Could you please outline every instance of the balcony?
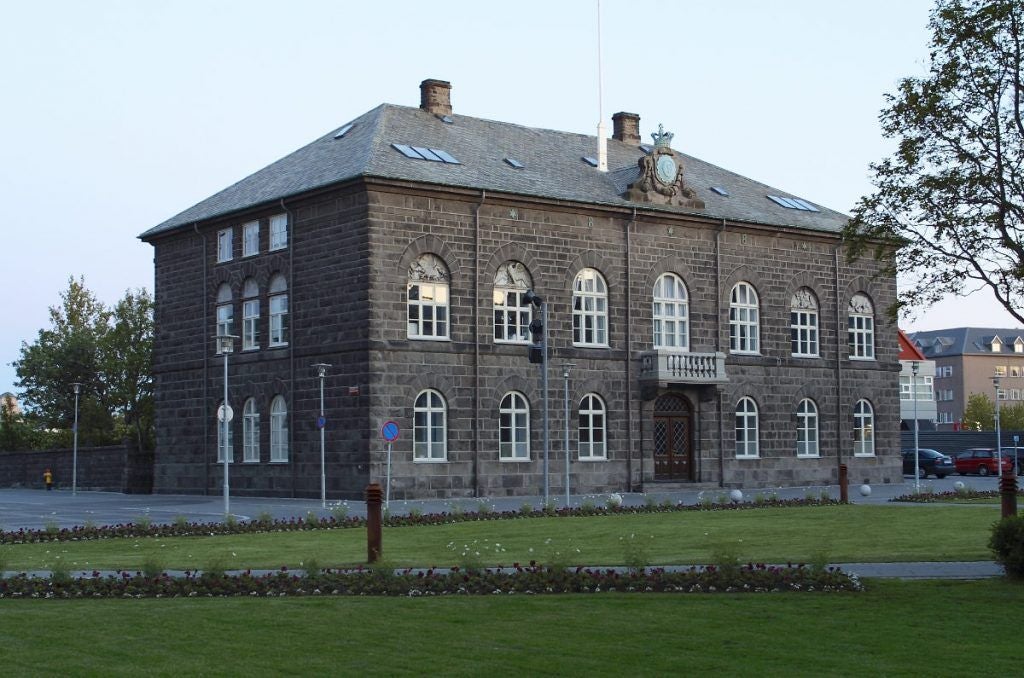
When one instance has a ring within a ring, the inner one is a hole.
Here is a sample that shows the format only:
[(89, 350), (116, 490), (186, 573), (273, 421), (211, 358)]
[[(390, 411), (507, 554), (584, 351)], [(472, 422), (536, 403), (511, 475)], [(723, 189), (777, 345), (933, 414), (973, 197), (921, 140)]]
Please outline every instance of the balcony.
[(656, 382), (660, 384), (720, 384), (729, 382), (725, 370), (725, 354), (720, 352), (710, 353), (699, 353), (670, 350), (657, 350), (642, 354), (639, 378), (641, 382)]

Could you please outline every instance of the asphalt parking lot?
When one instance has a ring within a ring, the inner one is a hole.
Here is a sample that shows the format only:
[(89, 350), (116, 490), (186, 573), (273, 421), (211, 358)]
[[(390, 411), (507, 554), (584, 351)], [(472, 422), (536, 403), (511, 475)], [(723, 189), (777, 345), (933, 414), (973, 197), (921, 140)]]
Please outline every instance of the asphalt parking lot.
[[(39, 529), (52, 525), (63, 527), (87, 524), (103, 525), (132, 522), (146, 519), (158, 523), (170, 523), (182, 516), (190, 521), (212, 522), (222, 520), (225, 514), (223, 495), (146, 495), (83, 491), (73, 495), (70, 490), (0, 489), (0, 528), (7, 531), (22, 529)], [(340, 503), (349, 516), (365, 516), (365, 503), (361, 501), (328, 499), (327, 508), (322, 508), (319, 499), (230, 497), (230, 512), (237, 520), (248, 520), (264, 514), (279, 518), (305, 517), (310, 512), (323, 516), (330, 515)], [(403, 515), (414, 510), (430, 513), (459, 509), (465, 511), (477, 510), (483, 502), (492, 510), (519, 510), (527, 503), (539, 508), (544, 502), (541, 496), (390, 501), (390, 512)], [(651, 486), (646, 493), (621, 493), (625, 505), (642, 505), (648, 501), (698, 503), (707, 498), (721, 502), (730, 491), (718, 489), (663, 491)], [(849, 494), (852, 503), (884, 503), (893, 497), (912, 492), (915, 486), (914, 479), (907, 477), (903, 483), (873, 486), (868, 496), (862, 496), (859, 485), (851, 484)], [(998, 478), (973, 476), (950, 476), (942, 480), (930, 479), (920, 481), (921, 490), (929, 488), (937, 492), (952, 490), (957, 481), (978, 490), (993, 490), (998, 488)], [(786, 487), (744, 490), (744, 499), (751, 500), (758, 494), (774, 493), (783, 498), (801, 498), (811, 494), (818, 497), (823, 490), (838, 499), (839, 486)], [(576, 507), (587, 502), (602, 506), (609, 495), (572, 495), (569, 502)], [(558, 506), (565, 506), (565, 496), (552, 494), (551, 501)]]

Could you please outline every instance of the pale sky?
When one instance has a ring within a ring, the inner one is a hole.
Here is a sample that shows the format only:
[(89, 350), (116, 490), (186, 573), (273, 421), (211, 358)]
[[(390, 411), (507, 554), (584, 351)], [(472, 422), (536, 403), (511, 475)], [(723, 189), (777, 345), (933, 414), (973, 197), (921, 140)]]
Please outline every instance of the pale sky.
[[(398, 1), (384, 2), (221, 0), (152, 2), (96, 0), (0, 0), (0, 210), (0, 269), (6, 289), (0, 300), (0, 391), (16, 391), (13, 367), (23, 341), (33, 342), (70, 276), (81, 276), (102, 301), (113, 305), (129, 288), (152, 287), (152, 249), (136, 235), (383, 102), (417, 107), (421, 79), (449, 80), (455, 113), (537, 127), (594, 134), (599, 119), (596, 0), (520, 0), (511, 3)], [(673, 148), (845, 213), (870, 189), (868, 164), (883, 159), (890, 147), (880, 136), (877, 114), (900, 77), (926, 73), (928, 0), (780, 0), (771, 4), (762, 0), (602, 0), (603, 110), (607, 122), (616, 110), (638, 113), (644, 139), (661, 124), (674, 133)], [(970, 325), (1016, 327), (1016, 321), (981, 294), (945, 303), (901, 325), (908, 330)]]

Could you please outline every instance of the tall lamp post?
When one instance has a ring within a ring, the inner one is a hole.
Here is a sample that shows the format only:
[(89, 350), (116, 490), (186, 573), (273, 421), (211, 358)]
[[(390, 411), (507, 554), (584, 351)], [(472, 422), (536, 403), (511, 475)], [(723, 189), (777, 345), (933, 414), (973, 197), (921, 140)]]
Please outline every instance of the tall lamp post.
[(225, 518), (230, 515), (230, 500), (229, 467), (230, 458), (229, 435), (229, 426), (233, 413), (229, 405), (228, 388), (228, 370), (229, 356), (233, 351), (234, 341), (238, 336), (225, 334), (216, 336), (218, 349), (224, 356), (224, 383), (223, 404), (218, 414), (222, 424), (222, 437), (223, 449), (222, 453), (223, 467), (223, 501)]
[(77, 458), (78, 436), (78, 424), (79, 396), (81, 387), (81, 383), (75, 382), (73, 386), (75, 397), (74, 422), (73, 427), (73, 461), (72, 484), (72, 491), (74, 497), (77, 493)]
[(573, 363), (565, 363), (563, 366), (564, 390), (564, 439), (565, 461), (565, 505), (567, 509), (570, 507), (570, 472), (571, 454), (569, 442), (569, 417), (570, 413), (569, 404), (569, 377), (571, 368), (575, 366)]
[(317, 425), (320, 430), (320, 454), (321, 476), (321, 509), (326, 508), (326, 483), (325, 460), (325, 430), (326, 422), (324, 410), (324, 382), (327, 370), (332, 365), (324, 363), (317, 363), (312, 365), (317, 371), (320, 383), (320, 411)]
[(913, 361), (911, 366), (912, 376), (912, 389), (914, 408), (913, 407), (914, 425), (914, 446), (915, 450), (914, 455), (915, 489), (915, 493), (920, 493), (920, 480), (919, 451), (919, 437), (918, 406), (918, 396), (916, 384), (916, 380), (919, 370), (919, 361)]
[(997, 456), (996, 477), (1002, 476), (1001, 452), (1000, 400), (999, 395), (1000, 378), (998, 375), (993, 377), (993, 382), (995, 389), (995, 423), (997, 450)]

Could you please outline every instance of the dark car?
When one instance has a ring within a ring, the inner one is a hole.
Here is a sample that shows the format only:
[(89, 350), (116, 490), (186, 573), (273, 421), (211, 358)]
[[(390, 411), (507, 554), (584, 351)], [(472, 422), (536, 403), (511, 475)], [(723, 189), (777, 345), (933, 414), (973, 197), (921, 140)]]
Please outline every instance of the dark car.
[[(936, 450), (928, 448), (918, 448), (918, 466), (920, 478), (926, 478), (930, 475), (934, 475), (940, 479), (952, 474), (956, 471), (954, 462), (952, 458)], [(915, 470), (915, 449), (903, 449), (902, 454), (902, 467), (904, 475), (913, 475)]]
[[(963, 475), (975, 473), (984, 476), (996, 473), (997, 465), (997, 450), (993, 448), (971, 448), (958, 453), (954, 456), (954, 463), (957, 472)], [(1000, 472), (1014, 468), (1012, 454), (1002, 454)]]

